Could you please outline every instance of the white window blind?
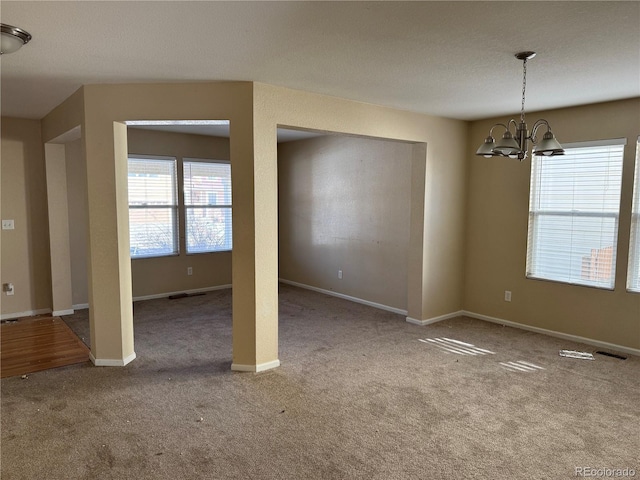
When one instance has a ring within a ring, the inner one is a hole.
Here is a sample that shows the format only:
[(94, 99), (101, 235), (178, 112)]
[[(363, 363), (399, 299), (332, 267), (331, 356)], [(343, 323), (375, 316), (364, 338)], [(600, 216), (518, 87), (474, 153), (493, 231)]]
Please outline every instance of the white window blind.
[(635, 170), (632, 211), (630, 246), (627, 285), (627, 290), (635, 292), (640, 292), (640, 138), (639, 136), (636, 146)]
[(229, 162), (212, 162), (185, 160), (183, 164), (184, 186), (184, 201), (186, 212), (186, 243), (187, 253), (197, 253), (221, 251), (227, 251), (232, 249), (232, 206), (231, 183), (231, 171)]
[(609, 289), (614, 289), (618, 226), (623, 159), (625, 139), (565, 145), (565, 156), (534, 156), (532, 160), (527, 256), (527, 277)]
[(178, 205), (177, 201), (176, 162), (175, 158), (130, 156), (128, 162), (128, 187), (130, 238), (130, 252), (132, 258), (136, 258), (173, 255), (178, 253), (177, 216)]

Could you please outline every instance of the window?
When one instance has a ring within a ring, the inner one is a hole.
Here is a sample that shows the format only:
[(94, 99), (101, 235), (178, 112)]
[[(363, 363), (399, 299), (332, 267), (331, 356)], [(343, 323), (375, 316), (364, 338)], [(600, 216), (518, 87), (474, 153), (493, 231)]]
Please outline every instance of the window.
[(187, 253), (199, 253), (232, 250), (232, 207), (231, 184), (231, 171), (229, 162), (207, 162), (190, 159), (184, 161), (183, 167), (184, 181), (184, 201), (186, 213), (186, 247)]
[(636, 146), (635, 175), (632, 210), (630, 246), (628, 271), (627, 288), (629, 291), (640, 292), (640, 138), (639, 136)]
[(618, 226), (623, 158), (625, 139), (565, 145), (565, 156), (535, 156), (532, 160), (527, 258), (527, 277), (609, 289), (614, 289)]
[(171, 255), (178, 254), (177, 215), (178, 206), (177, 202), (176, 159), (172, 158), (137, 156), (130, 156), (128, 163), (128, 184), (130, 239), (130, 253), (132, 258), (138, 258)]

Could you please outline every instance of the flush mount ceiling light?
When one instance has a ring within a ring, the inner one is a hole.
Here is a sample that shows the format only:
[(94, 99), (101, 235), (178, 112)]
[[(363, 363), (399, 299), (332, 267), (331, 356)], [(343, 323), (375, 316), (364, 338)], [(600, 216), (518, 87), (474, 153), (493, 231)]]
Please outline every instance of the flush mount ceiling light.
[(30, 41), (32, 37), (29, 33), (17, 27), (1, 23), (1, 32), (0, 55), (12, 53), (20, 49), (22, 46)]
[[(531, 51), (516, 53), (515, 57), (523, 62), (522, 102), (521, 107), (520, 124), (511, 118), (507, 125), (500, 123), (493, 125), (488, 136), (475, 154), (486, 157), (498, 156), (502, 157), (517, 158), (521, 161), (526, 158), (529, 146), (528, 140), (534, 145), (533, 154), (539, 156), (543, 155), (548, 156), (563, 155), (564, 151), (552, 132), (549, 124), (545, 119), (540, 119), (535, 122), (530, 133), (525, 122), (525, 109), (526, 71), (527, 61), (535, 57), (536, 53)], [(506, 130), (501, 138), (497, 143), (492, 135), (495, 127), (502, 127)], [(546, 131), (541, 140), (536, 137), (537, 131), (542, 126), (546, 126)], [(512, 133), (511, 129), (512, 124), (515, 129)]]

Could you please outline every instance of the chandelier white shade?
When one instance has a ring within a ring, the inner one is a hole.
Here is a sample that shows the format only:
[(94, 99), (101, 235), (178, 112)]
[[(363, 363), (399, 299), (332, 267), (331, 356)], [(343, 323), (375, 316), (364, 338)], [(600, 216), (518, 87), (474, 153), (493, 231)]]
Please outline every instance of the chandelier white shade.
[[(525, 121), (525, 109), (526, 71), (527, 61), (535, 56), (535, 52), (527, 51), (515, 55), (518, 59), (523, 61), (523, 78), (521, 112), (519, 124), (511, 118), (507, 124), (497, 123), (490, 130), (489, 135), (478, 149), (476, 155), (487, 157), (498, 156), (502, 157), (517, 158), (521, 161), (526, 158), (529, 147), (529, 140), (533, 145), (533, 155), (553, 156), (564, 154), (564, 150), (555, 137), (548, 122), (543, 119), (536, 120), (530, 132)], [(496, 142), (492, 131), (497, 127), (504, 128), (504, 132), (501, 138)], [(539, 128), (543, 126), (547, 129), (541, 139), (536, 138)]]
[(23, 29), (2, 23), (1, 26), (1, 32), (0, 55), (12, 53), (20, 49), (25, 44), (31, 40), (32, 36)]

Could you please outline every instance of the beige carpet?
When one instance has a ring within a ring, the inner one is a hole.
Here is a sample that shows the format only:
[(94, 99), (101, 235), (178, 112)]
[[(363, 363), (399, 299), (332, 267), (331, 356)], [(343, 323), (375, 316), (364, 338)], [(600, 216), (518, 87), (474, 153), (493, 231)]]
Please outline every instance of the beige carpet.
[[(260, 374), (231, 373), (231, 292), (226, 290), (179, 300), (154, 300), (135, 304), (135, 339), (138, 358), (125, 368), (98, 368), (86, 365), (72, 366), (2, 380), (2, 479), (500, 479), (575, 479), (575, 467), (635, 469), (640, 477), (640, 361), (636, 356), (623, 360), (596, 355), (595, 362), (558, 357), (558, 349), (596, 350), (587, 346), (466, 318), (453, 319), (426, 327), (410, 325), (401, 316), (283, 285), (280, 297), (280, 368)], [(88, 339), (86, 312), (65, 319), (80, 336)]]

